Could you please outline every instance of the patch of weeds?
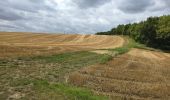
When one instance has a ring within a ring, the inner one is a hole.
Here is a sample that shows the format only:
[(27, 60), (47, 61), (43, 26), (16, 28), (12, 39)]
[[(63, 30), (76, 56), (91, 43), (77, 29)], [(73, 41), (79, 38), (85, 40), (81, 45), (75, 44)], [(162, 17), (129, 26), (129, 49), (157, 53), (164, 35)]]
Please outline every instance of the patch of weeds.
[(63, 70), (68, 69), (80, 68), (86, 66), (91, 65), (97, 63), (104, 63), (113, 58), (109, 55), (106, 55), (98, 54), (90, 52), (84, 51), (80, 51), (82, 52), (72, 52), (60, 54), (49, 56), (42, 56), (32, 58), (35, 60), (40, 60), (45, 62), (46, 63), (57, 63), (61, 65), (61, 70), (59, 71), (63, 72)]
[(130, 38), (128, 38), (129, 40), (129, 44), (126, 46), (129, 48), (134, 48), (147, 50), (154, 51), (159, 51), (160, 52), (162, 50), (152, 48), (147, 46), (143, 44), (141, 44)]
[(132, 48), (145, 48), (147, 47), (143, 44), (137, 43), (136, 41), (129, 37), (125, 37), (128, 38), (129, 42), (125, 47)]
[(7, 64), (9, 62), (6, 60), (0, 60), (0, 64)]
[(118, 55), (123, 54), (129, 51), (129, 48), (125, 47), (119, 47), (121, 48), (116, 48), (113, 50), (115, 53), (115, 55)]
[(81, 52), (71, 52), (54, 55), (46, 56), (40, 56), (34, 57), (31, 59), (38, 60), (43, 60), (49, 63), (54, 62), (62, 63), (67, 62), (71, 60), (79, 59), (83, 57), (89, 56), (91, 54), (88, 52), (83, 51)]
[(63, 84), (55, 84), (57, 85), (52, 85), (53, 88), (54, 86), (57, 90), (61, 91), (68, 96), (72, 98), (70, 99), (77, 100), (105, 100), (108, 98), (101, 96), (96, 96), (89, 90), (84, 88), (80, 88), (76, 87)]
[(34, 59), (37, 59), (42, 60), (48, 63), (52, 63), (50, 62), (55, 63), (53, 62), (57, 63), (62, 64), (62, 68), (61, 71), (62, 73), (64, 68), (70, 69), (68, 68), (79, 68), (90, 65), (97, 63), (99, 63), (103, 64), (107, 62), (112, 59), (112, 56), (107, 54), (99, 54), (85, 51), (82, 51), (78, 52), (72, 52), (55, 55), (49, 56), (44, 57), (44, 56), (35, 57)]
[(128, 40), (128, 43), (125, 45), (124, 46), (113, 49), (109, 50), (113, 52), (114, 52), (115, 55), (114, 56), (120, 55), (128, 52), (133, 48), (143, 48), (144, 49), (145, 48), (146, 50), (146, 46), (142, 44), (137, 43), (136, 41), (128, 37), (123, 37), (127, 39), (124, 40)]
[[(96, 53), (85, 51), (81, 51), (79, 52), (72, 52), (60, 54), (45, 56), (43, 56), (33, 57), (33, 60), (39, 62), (37, 63), (41, 63), (43, 65), (48, 65), (49, 63), (49, 68), (53, 68), (53, 70), (50, 69), (48, 70), (43, 71), (48, 73), (47, 74), (45, 77), (46, 80), (55, 78), (55, 80), (61, 82), (65, 81), (64, 76), (69, 73), (79, 69), (83, 67), (84, 67), (95, 64), (100, 63), (105, 63), (113, 58), (109, 55), (96, 54)], [(54, 67), (50, 67), (50, 65), (54, 65)], [(31, 57), (30, 59), (32, 59)], [(43, 67), (42, 69), (44, 69)], [(56, 66), (58, 67), (55, 67)], [(55, 69), (57, 70), (54, 70)]]
[(28, 79), (24, 79), (21, 78), (17, 79), (12, 79), (10, 82), (10, 86), (15, 86), (13, 87), (18, 86), (24, 86), (30, 84), (32, 81)]
[[(36, 80), (35, 82), (34, 80), (34, 85), (36, 89), (36, 91), (40, 92), (38, 93), (42, 92), (46, 92), (44, 94), (47, 92), (48, 94), (51, 93), (53, 94), (54, 92), (54, 95), (49, 95), (51, 96), (53, 96), (48, 98), (48, 99), (53, 98), (55, 97), (55, 93), (57, 94), (61, 94), (68, 98), (70, 99), (68, 100), (105, 100), (109, 99), (103, 96), (97, 96), (93, 94), (90, 90), (84, 88), (80, 88), (73, 86), (67, 85), (69, 84), (56, 83), (50, 84), (46, 81), (42, 80)], [(46, 95), (47, 97), (49, 96), (47, 95)]]
[(10, 67), (10, 68), (14, 67), (18, 67), (19, 63), (18, 65), (18, 62), (7, 60), (0, 60), (0, 67)]
[(4, 66), (8, 64), (8, 61), (4, 60), (0, 60), (0, 66)]
[(46, 56), (40, 56), (34, 57), (31, 59), (38, 60), (43, 60), (49, 63), (54, 62), (59, 62), (59, 63), (63, 62), (67, 59), (71, 57), (70, 56), (74, 54), (71, 53), (65, 53), (61, 54), (54, 55)]
[(107, 63), (108, 61), (112, 60), (112, 56), (107, 54), (103, 54), (100, 59), (100, 63), (103, 64)]

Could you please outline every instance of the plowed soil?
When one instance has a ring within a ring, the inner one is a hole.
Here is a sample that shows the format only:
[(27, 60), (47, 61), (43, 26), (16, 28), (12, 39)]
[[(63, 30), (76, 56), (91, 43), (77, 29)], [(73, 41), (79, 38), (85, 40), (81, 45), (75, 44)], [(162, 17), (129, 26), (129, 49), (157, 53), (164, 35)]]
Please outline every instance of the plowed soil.
[(139, 100), (137, 99), (148, 100), (169, 100), (170, 98), (170, 54), (159, 52), (145, 50), (137, 49), (132, 49), (131, 51), (126, 54), (116, 57), (111, 61), (106, 64), (99, 64), (87, 67), (80, 70), (72, 73), (69, 78), (70, 82), (71, 83), (75, 85), (89, 88), (97, 94), (101, 94), (109, 96), (111, 100), (123, 99), (132, 99)]
[(92, 35), (88, 35), (68, 34), (50, 34), (30, 33), (13, 33), (1, 32), (0, 35), (0, 58), (8, 57), (12, 57), (30, 55), (50, 54), (57, 53), (73, 51), (92, 50), (101, 49), (105, 49), (119, 47), (123, 45), (124, 41), (121, 37), (117, 36), (104, 36)]

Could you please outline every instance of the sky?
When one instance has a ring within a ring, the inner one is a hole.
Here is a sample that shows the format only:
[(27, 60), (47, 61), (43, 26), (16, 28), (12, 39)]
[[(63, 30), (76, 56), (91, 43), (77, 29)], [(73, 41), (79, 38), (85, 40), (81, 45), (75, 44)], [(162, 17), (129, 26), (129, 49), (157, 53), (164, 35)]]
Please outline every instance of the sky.
[(170, 14), (170, 0), (0, 0), (0, 31), (6, 31), (29, 32), (36, 32), (59, 33), (74, 33), (87, 34), (105, 31), (107, 31), (114, 27), (120, 24), (124, 24), (142, 21), (142, 20), (146, 20), (147, 17), (152, 16), (159, 16), (166, 15)]

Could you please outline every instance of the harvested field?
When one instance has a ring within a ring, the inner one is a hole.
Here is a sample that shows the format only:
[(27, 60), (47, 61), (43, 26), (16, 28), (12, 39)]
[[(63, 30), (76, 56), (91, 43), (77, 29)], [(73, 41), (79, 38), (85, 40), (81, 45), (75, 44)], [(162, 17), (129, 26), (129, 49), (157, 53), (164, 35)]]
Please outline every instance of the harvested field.
[[(135, 43), (131, 43), (127, 38), (127, 40), (119, 36), (108, 36), (88, 35), (68, 34), (70, 35), (62, 34), (22, 33), (7, 33), (1, 32), (0, 35), (0, 82), (0, 99), (4, 100), (15, 99), (33, 99), (37, 100), (48, 99), (55, 99), (68, 100), (72, 98), (71, 100), (99, 100), (98, 98), (105, 97), (101, 100), (107, 100), (106, 95), (112, 100), (138, 99), (147, 100), (170, 100), (170, 54), (168, 53), (159, 52), (133, 48), (133, 45), (137, 45)], [(112, 54), (115, 54), (114, 49), (113, 51), (109, 48), (116, 48), (118, 52), (125, 52), (129, 51), (128, 53), (112, 57)], [(94, 92), (92, 93), (81, 88), (84, 87)], [(14, 59), (7, 59), (12, 58)]]
[(23, 56), (34, 55), (49, 54), (66, 52), (67, 51), (79, 51), (90, 50), (103, 49), (114, 48), (119, 47), (123, 45), (124, 41), (121, 37), (117, 36), (106, 36), (88, 35), (68, 34), (50, 34), (30, 33), (13, 33), (1, 32), (0, 35), (0, 58), (9, 57)]
[(136, 49), (132, 49), (131, 51), (126, 54), (113, 58), (113, 60), (105, 64), (98, 64), (87, 67), (80, 70), (72, 73), (69, 77), (69, 82), (75, 85), (89, 88), (97, 94), (101, 94), (106, 95), (110, 97), (110, 99), (139, 99), (146, 100), (146, 99), (150, 100), (154, 99), (163, 100), (169, 100), (170, 98), (170, 54), (159, 52), (144, 50)]
[[(90, 98), (88, 100), (100, 100), (96, 98), (101, 98), (100, 96), (98, 97), (94, 96), (92, 92), (85, 89), (78, 88), (73, 86), (71, 86), (68, 84), (64, 84), (68, 74), (81, 68), (84, 67), (95, 64), (100, 62), (102, 55), (85, 51), (81, 51), (77, 52), (69, 52), (65, 53), (46, 56), (40, 55), (42, 56), (28, 57), (24, 57), (12, 59), (0, 59), (0, 100), (75, 100), (75, 98), (78, 100), (87, 100), (86, 98)], [(99, 99), (102, 100), (108, 100), (106, 99)], [(93, 98), (95, 97), (96, 99)]]

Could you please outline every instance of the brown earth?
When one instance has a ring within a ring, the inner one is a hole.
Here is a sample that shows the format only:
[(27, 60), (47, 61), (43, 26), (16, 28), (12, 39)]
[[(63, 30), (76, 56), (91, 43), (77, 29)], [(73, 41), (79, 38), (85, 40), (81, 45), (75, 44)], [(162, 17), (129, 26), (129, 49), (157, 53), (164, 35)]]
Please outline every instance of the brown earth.
[(88, 50), (105, 49), (118, 47), (122, 46), (124, 42), (123, 38), (122, 38), (118, 36), (108, 36), (88, 35), (68, 34), (52, 34), (32, 33), (19, 33), (11, 32), (13, 33), (7, 32), (1, 32), (0, 35), (0, 58), (9, 57), (15, 57), (29, 55), (51, 54), (55, 53), (59, 53), (69, 51), (75, 51)]
[(159, 52), (144, 50), (136, 49), (132, 49), (131, 51), (126, 54), (113, 58), (114, 59), (105, 64), (98, 64), (87, 67), (80, 70), (72, 73), (69, 77), (69, 82), (75, 85), (89, 88), (97, 94), (101, 94), (109, 96), (111, 100), (119, 99), (123, 100), (130, 99), (155, 100), (169, 100), (170, 98), (170, 54)]

